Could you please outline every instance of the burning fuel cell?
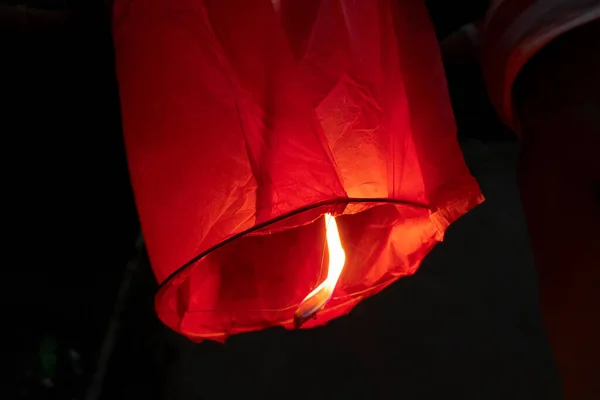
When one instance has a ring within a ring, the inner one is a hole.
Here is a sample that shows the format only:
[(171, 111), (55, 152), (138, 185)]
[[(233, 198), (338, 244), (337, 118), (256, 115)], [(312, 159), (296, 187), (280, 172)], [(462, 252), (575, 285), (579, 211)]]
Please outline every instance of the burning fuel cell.
[(346, 256), (341, 241), (335, 217), (328, 213), (324, 217), (325, 222), (326, 236), (329, 259), (327, 272), (327, 276), (324, 281), (308, 294), (300, 304), (294, 314), (294, 327), (299, 328), (307, 320), (315, 316), (328, 302), (331, 298), (335, 289), (338, 280), (342, 272), (346, 260)]

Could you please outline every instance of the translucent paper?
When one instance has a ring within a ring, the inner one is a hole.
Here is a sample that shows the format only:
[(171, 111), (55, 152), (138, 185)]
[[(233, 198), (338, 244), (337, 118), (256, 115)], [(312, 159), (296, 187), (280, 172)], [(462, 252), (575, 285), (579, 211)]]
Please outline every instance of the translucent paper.
[(323, 324), (350, 311), (359, 301), (374, 294), (402, 276), (414, 273), (429, 250), (441, 239), (448, 225), (484, 199), (465, 165), (455, 135), (455, 127), (435, 37), (425, 7), (420, 1), (364, 0), (155, 0), (135, 1), (117, 0), (114, 12), (114, 33), (125, 139), (133, 188), (152, 267), (161, 286), (156, 298), (156, 310), (163, 323), (194, 340), (224, 340), (228, 335), (276, 326), (293, 327), (294, 312), (301, 300), (326, 277), (324, 213), (336, 215), (347, 261), (332, 298), (316, 319), (306, 322), (302, 328)]

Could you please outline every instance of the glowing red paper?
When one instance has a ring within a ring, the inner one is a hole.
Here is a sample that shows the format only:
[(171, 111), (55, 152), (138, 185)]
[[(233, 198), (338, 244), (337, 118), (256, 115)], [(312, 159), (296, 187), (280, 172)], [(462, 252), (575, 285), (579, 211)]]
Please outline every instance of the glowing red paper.
[(156, 298), (156, 310), (163, 323), (194, 340), (224, 340), (228, 335), (276, 326), (294, 327), (294, 314), (302, 300), (326, 278), (328, 264), (323, 216), (330, 212), (335, 218), (347, 260), (329, 301), (315, 319), (308, 319), (302, 327), (321, 325), (350, 311), (359, 301), (378, 292), (402, 276), (413, 274), (432, 247), (440, 240), (449, 224), (483, 200), (477, 184), (465, 166), (455, 133), (455, 126), (435, 37), (424, 5), (420, 1), (266, 0), (117, 0), (114, 12), (114, 34), (124, 131), (132, 183), (153, 271), (161, 285)]

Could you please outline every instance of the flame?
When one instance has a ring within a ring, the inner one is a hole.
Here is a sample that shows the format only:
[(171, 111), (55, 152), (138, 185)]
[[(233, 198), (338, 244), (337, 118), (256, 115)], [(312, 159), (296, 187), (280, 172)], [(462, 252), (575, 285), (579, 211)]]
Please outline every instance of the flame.
[(298, 307), (294, 315), (294, 323), (297, 329), (307, 320), (312, 317), (325, 306), (332, 296), (334, 290), (343, 269), (346, 258), (344, 250), (342, 246), (335, 217), (328, 213), (325, 216), (326, 237), (329, 257), (329, 262), (326, 279), (305, 297)]

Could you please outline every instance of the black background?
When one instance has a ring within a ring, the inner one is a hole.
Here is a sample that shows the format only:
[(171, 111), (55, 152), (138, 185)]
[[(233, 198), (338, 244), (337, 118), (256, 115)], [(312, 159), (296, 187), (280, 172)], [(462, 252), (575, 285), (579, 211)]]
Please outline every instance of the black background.
[[(288, 332), (277, 329), (234, 337), (224, 345), (212, 343), (194, 344), (162, 327), (151, 308), (156, 285), (144, 256), (139, 262), (127, 298), (103, 387), (102, 398), (187, 399), (222, 398), (236, 395), (270, 397), (388, 398), (421, 399), (507, 399), (558, 398), (558, 384), (537, 308), (535, 272), (515, 180), (517, 144), (496, 120), (484, 92), (477, 68), (446, 66), (463, 149), (472, 172), (478, 179), (488, 201), (455, 223), (415, 276), (406, 278), (358, 306), (351, 314), (317, 330)], [(44, 335), (55, 335), (61, 346), (76, 348), (82, 355), (84, 374), (72, 383), (68, 377), (57, 383), (54, 398), (80, 397), (92, 378), (128, 259), (132, 258), (139, 227), (129, 184), (120, 127), (118, 96), (107, 11), (103, 3), (48, 1), (27, 2), (29, 6), (58, 13), (24, 24), (8, 5), (0, 7), (0, 77), (1, 115), (5, 248), (3, 272), (3, 325), (10, 333), (6, 344), (14, 354), (19, 396), (24, 396), (25, 374), (37, 353), (39, 342)], [(484, 13), (486, 1), (432, 1), (427, 1), (439, 38)], [(49, 396), (51, 391), (29, 394), (30, 398)]]

